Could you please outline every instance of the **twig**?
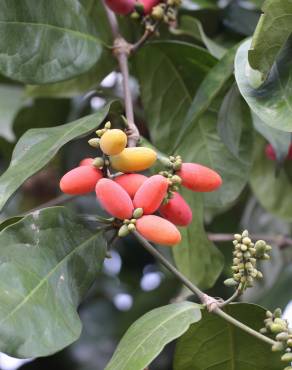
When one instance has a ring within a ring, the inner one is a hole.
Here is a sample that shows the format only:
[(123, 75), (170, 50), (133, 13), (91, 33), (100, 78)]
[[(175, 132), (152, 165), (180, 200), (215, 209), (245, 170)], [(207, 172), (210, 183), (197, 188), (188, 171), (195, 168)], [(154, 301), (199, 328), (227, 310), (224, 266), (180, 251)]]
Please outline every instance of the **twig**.
[(133, 233), (137, 239), (146, 250), (150, 253), (163, 265), (170, 271), (188, 288), (198, 297), (203, 304), (207, 306), (207, 309), (213, 313), (221, 317), (225, 320), (229, 322), (253, 336), (273, 346), (276, 342), (273, 340), (256, 331), (235, 319), (220, 309), (220, 302), (213, 298), (207, 295), (196, 286), (190, 281), (182, 274), (162, 255), (145, 239), (135, 230)]
[(220, 306), (221, 308), (229, 304), (238, 298), (242, 293), (242, 292), (237, 289), (232, 296), (220, 304)]
[[(284, 247), (292, 246), (292, 238), (287, 237), (279, 235), (280, 236), (274, 235), (256, 234), (252, 234), (252, 238), (256, 240), (262, 239), (268, 242), (273, 243), (274, 243), (281, 248), (286, 248)], [(223, 242), (230, 241), (234, 240), (234, 235), (232, 234), (226, 234), (208, 233), (208, 236), (209, 240), (216, 242)]]
[(120, 34), (117, 19), (114, 13), (108, 8), (103, 0), (103, 4), (106, 12), (110, 27), (114, 38), (113, 51), (114, 55), (118, 61), (120, 71), (122, 75), (124, 95), (125, 109), (128, 127), (128, 147), (135, 147), (140, 137), (139, 130), (135, 124), (134, 117), (133, 103), (132, 98), (129, 82), (129, 77), (128, 58), (131, 50), (131, 46)]

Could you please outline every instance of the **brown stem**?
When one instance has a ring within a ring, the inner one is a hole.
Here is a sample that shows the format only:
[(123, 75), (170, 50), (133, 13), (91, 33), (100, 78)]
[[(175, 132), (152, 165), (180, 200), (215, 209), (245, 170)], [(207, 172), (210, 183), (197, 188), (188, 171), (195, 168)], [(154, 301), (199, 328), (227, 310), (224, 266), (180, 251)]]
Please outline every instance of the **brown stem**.
[(117, 19), (114, 13), (108, 8), (103, 0), (103, 4), (106, 12), (109, 23), (114, 39), (113, 49), (113, 53), (116, 58), (118, 62), (120, 71), (122, 75), (123, 86), (125, 107), (125, 111), (127, 120), (128, 130), (128, 147), (135, 147), (139, 140), (140, 136), (139, 131), (135, 123), (132, 97), (129, 82), (129, 75), (128, 58), (131, 50), (131, 46), (120, 34)]

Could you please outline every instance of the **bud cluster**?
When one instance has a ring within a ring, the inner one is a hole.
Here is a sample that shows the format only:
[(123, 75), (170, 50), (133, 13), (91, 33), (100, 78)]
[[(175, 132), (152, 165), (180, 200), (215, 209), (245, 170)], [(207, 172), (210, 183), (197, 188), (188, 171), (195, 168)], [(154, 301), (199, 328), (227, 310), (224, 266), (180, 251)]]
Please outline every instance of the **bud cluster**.
[(179, 186), (181, 185), (182, 181), (181, 177), (176, 174), (176, 171), (180, 169), (182, 165), (182, 160), (181, 156), (171, 156), (168, 158), (162, 158), (161, 161), (169, 170), (167, 171), (163, 171), (159, 172), (159, 174), (167, 178), (168, 180), (169, 185), (167, 194), (163, 202), (163, 204), (167, 204), (173, 197), (175, 193), (179, 191)]
[(136, 208), (133, 213), (133, 218), (131, 219), (126, 219), (123, 221), (123, 225), (120, 228), (118, 232), (118, 236), (120, 237), (124, 237), (128, 235), (131, 231), (132, 232), (136, 230), (136, 225), (137, 219), (142, 217), (143, 215), (143, 209), (141, 208)]
[[(280, 308), (278, 308), (273, 313), (269, 311), (266, 312), (266, 318), (264, 321), (265, 325), (266, 326), (259, 331), (263, 334), (273, 334), (277, 336), (275, 337), (276, 343), (272, 347), (272, 351), (276, 352), (277, 351), (285, 351), (281, 358), (282, 362), (292, 362), (292, 351), (291, 353), (292, 345), (292, 330), (288, 326), (288, 321), (282, 318), (282, 312)], [(288, 366), (283, 370), (292, 370), (292, 366)]]
[(94, 148), (99, 148), (100, 137), (101, 138), (110, 128), (111, 130), (111, 122), (107, 121), (109, 122), (106, 122), (103, 129), (100, 129), (96, 131), (96, 136), (97, 134), (98, 138), (93, 138), (88, 141), (88, 144)]
[(254, 244), (250, 238), (247, 229), (241, 234), (235, 234), (233, 244), (234, 244), (233, 261), (232, 272), (233, 270), (233, 277), (224, 281), (225, 285), (230, 286), (236, 286), (238, 290), (242, 292), (249, 287), (253, 286), (254, 279), (259, 279), (264, 278), (262, 274), (257, 268), (257, 260), (266, 260), (270, 259), (268, 252), (272, 249), (271, 246), (267, 245), (265, 241), (261, 240), (258, 241)]
[(177, 9), (181, 4), (181, 0), (168, 0), (164, 3), (161, 3), (153, 7), (150, 17), (156, 21), (162, 21), (167, 24), (176, 21), (177, 13)]

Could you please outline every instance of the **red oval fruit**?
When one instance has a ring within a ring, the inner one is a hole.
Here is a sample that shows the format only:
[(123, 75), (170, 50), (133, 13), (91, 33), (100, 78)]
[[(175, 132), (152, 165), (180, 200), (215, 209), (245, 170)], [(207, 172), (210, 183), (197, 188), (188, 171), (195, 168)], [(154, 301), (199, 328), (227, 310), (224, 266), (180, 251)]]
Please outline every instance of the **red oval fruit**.
[(147, 179), (147, 177), (141, 174), (125, 174), (120, 176), (116, 177), (114, 181), (118, 183), (130, 196), (133, 199), (137, 191), (141, 186)]
[(146, 214), (152, 214), (158, 209), (167, 193), (168, 187), (168, 182), (166, 178), (160, 175), (155, 175), (148, 178), (141, 186), (136, 193), (133, 201), (135, 208), (142, 208), (145, 215)]
[(162, 216), (174, 224), (180, 226), (186, 226), (190, 224), (192, 220), (192, 211), (191, 209), (184, 199), (180, 194), (176, 192), (172, 198), (170, 199), (168, 203), (160, 206), (159, 211)]
[(92, 164), (94, 160), (93, 158), (84, 158), (84, 159), (80, 161), (79, 166), (85, 166), (92, 165)]
[(122, 220), (131, 218), (134, 210), (133, 204), (131, 199), (127, 192), (118, 184), (112, 180), (104, 178), (97, 183), (96, 188), (96, 194), (97, 198), (101, 205), (107, 212), (113, 216)]
[(67, 194), (76, 195), (80, 195), (88, 193), (94, 191), (96, 184), (103, 176), (101, 170), (97, 169), (92, 166), (82, 166), (73, 169), (65, 174), (60, 181), (60, 187), (61, 191)]
[(215, 171), (207, 167), (194, 163), (183, 163), (180, 170), (176, 174), (181, 177), (182, 181), (182, 185), (189, 189), (193, 191), (202, 192), (208, 192), (213, 191), (219, 188), (222, 183), (222, 179), (220, 175)]
[(134, 10), (135, 2), (135, 0), (105, 0), (107, 6), (113, 11), (118, 14), (125, 15), (129, 14), (130, 13)]
[(152, 10), (152, 8), (158, 4), (161, 0), (141, 0), (139, 1), (143, 4), (144, 8), (144, 12), (145, 14), (149, 14)]
[(146, 239), (151, 242), (163, 245), (167, 245), (171, 246), (177, 244), (181, 241), (181, 235), (178, 229), (172, 223), (167, 220), (155, 215), (147, 215), (137, 219), (136, 226), (137, 231)]

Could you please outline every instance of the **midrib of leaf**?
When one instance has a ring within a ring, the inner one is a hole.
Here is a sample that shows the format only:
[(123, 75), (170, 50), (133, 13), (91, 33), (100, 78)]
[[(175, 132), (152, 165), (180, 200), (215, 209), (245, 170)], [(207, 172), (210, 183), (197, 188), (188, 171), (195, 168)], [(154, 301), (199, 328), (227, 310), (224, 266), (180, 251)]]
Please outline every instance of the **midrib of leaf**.
[(127, 361), (123, 367), (124, 368), (118, 369), (120, 370), (124, 370), (125, 368), (125, 366), (127, 366), (130, 360), (136, 353), (139, 348), (142, 347), (145, 342), (161, 327), (169, 321), (173, 319), (174, 317), (178, 316), (183, 313), (194, 309), (194, 306), (190, 307), (188, 307), (185, 309), (180, 310), (180, 311), (178, 314), (177, 312), (173, 315), (169, 316), (166, 320), (162, 321), (156, 328), (145, 337), (144, 338), (142, 342), (138, 345), (127, 360)]
[(101, 41), (100, 40), (93, 36), (89, 34), (83, 33), (79, 31), (74, 30), (65, 28), (58, 26), (42, 23), (25, 22), (17, 21), (0, 21), (0, 24), (5, 24), (10, 25), (10, 24), (26, 26), (28, 25), (34, 27), (43, 27), (53, 29), (62, 32), (71, 34), (77, 37), (78, 38), (84, 39), (95, 43), (99, 43)]
[[(278, 80), (281, 92), (282, 92), (283, 99), (284, 99), (289, 110), (292, 112), (292, 108), (286, 95), (285, 92), (284, 86), (282, 85), (281, 78), (279, 72), (279, 70), (276, 62), (275, 67), (277, 73), (278, 79)], [(289, 78), (290, 80), (290, 76), (291, 76), (290, 74)]]
[(70, 259), (75, 252), (87, 246), (88, 242), (89, 243), (97, 237), (98, 233), (96, 234), (95, 234), (84, 242), (74, 249), (69, 253), (51, 270), (47, 274), (29, 293), (13, 310), (0, 321), (0, 325), (2, 325), (5, 321), (9, 319), (26, 303), (30, 300), (33, 296), (42, 286), (50, 277), (53, 273), (57, 271), (60, 266), (67, 260)]

